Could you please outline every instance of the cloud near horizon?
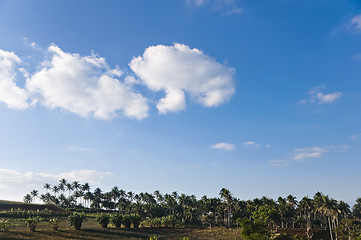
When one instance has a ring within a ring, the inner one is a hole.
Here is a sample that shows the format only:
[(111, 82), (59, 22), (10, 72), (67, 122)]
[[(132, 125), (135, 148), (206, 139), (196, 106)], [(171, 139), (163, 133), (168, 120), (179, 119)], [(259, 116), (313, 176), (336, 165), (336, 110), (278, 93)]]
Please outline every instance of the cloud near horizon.
[[(235, 70), (217, 62), (197, 49), (191, 49), (187, 46), (182, 44), (175, 44), (171, 46), (158, 45), (147, 48), (142, 56), (135, 58), (129, 63), (130, 67), (140, 79), (136, 79), (132, 74), (124, 74), (117, 65), (114, 69), (109, 67), (105, 59), (94, 54), (87, 56), (82, 56), (78, 54), (65, 52), (53, 44), (45, 51), (50, 57), (38, 67), (39, 71), (29, 74), (23, 69), (16, 66), (23, 62), (15, 53), (5, 51), (0, 49), (0, 101), (5, 103), (10, 108), (21, 110), (29, 108), (31, 100), (31, 106), (39, 104), (51, 109), (61, 109), (85, 117), (93, 117), (101, 119), (110, 119), (121, 116), (125, 116), (129, 118), (142, 119), (149, 116), (149, 105), (152, 101), (132, 88), (137, 85), (144, 85), (154, 92), (164, 91), (166, 96), (158, 100), (157, 107), (160, 113), (177, 112), (186, 108), (186, 96), (206, 107), (216, 107), (228, 101), (233, 95), (235, 91), (233, 77)], [(23, 72), (26, 82), (24, 88), (18, 87), (15, 81), (17, 72)]]
[(23, 198), (24, 195), (34, 189), (41, 191), (45, 183), (54, 184), (58, 184), (59, 180), (64, 178), (69, 181), (78, 181), (81, 183), (87, 182), (92, 185), (99, 185), (106, 177), (111, 177), (113, 173), (108, 171), (101, 171), (86, 169), (88, 170), (76, 170), (67, 172), (59, 173), (55, 173), (33, 172), (32, 171), (26, 172), (21, 172), (16, 170), (8, 169), (0, 169), (0, 190), (7, 193), (9, 200), (15, 200), (17, 201)]

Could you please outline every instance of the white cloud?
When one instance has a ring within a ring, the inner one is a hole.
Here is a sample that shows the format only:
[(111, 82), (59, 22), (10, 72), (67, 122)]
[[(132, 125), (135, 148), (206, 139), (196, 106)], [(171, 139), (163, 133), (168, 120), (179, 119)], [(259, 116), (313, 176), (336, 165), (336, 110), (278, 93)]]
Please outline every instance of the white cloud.
[(0, 169), (0, 189), (4, 194), (1, 195), (8, 200), (14, 200), (21, 201), (23, 196), (29, 192), (34, 189), (38, 190), (42, 192), (44, 183), (57, 184), (60, 179), (64, 178), (70, 181), (78, 181), (82, 183), (88, 182), (88, 183), (96, 185), (100, 184), (102, 180), (112, 175), (112, 173), (108, 171), (104, 172), (95, 170), (77, 170), (55, 174), (46, 173), (38, 172), (21, 172), (16, 170), (6, 169)]
[(342, 96), (342, 93), (341, 92), (337, 92), (326, 94), (324, 94), (320, 92), (319, 94), (318, 92), (316, 96), (319, 101), (319, 103), (333, 103), (334, 101)]
[(235, 149), (235, 145), (233, 144), (222, 142), (221, 143), (217, 143), (210, 146), (211, 148), (216, 149), (220, 149), (228, 151), (234, 150)]
[[(29, 107), (28, 102), (27, 104), (28, 96), (27, 92), (23, 89), (17, 86), (15, 82), (16, 74), (16, 66), (22, 62), (21, 60), (15, 53), (6, 51), (0, 49), (0, 101), (5, 103), (9, 108), (18, 109), (25, 109)], [(23, 70), (18, 70), (21, 71)]]
[(292, 155), (294, 160), (302, 160), (306, 158), (316, 158), (320, 157), (325, 153), (329, 151), (330, 150), (326, 147), (307, 147), (305, 148), (295, 149)]
[(211, 8), (215, 11), (220, 12), (222, 16), (228, 16), (236, 14), (239, 14), (243, 12), (243, 9), (238, 5), (236, 0), (186, 0), (187, 5), (197, 7), (201, 7), (199, 6), (205, 5), (206, 2), (210, 2)]
[(260, 147), (260, 144), (257, 143), (253, 141), (246, 141), (242, 143), (244, 144), (243, 145), (247, 146), (256, 147)]
[(129, 66), (146, 86), (154, 91), (164, 91), (166, 96), (160, 99), (157, 106), (160, 113), (177, 112), (186, 108), (186, 95), (191, 97), (195, 101), (206, 107), (216, 107), (228, 101), (233, 95), (235, 91), (233, 77), (235, 70), (231, 68), (219, 63), (214, 59), (206, 55), (201, 51), (197, 49), (191, 49), (185, 45), (176, 43), (172, 46), (157, 45), (147, 48), (142, 56), (135, 58), (130, 62)]
[(355, 16), (349, 21), (348, 25), (348, 29), (355, 32), (361, 32), (361, 14)]
[(69, 145), (68, 150), (74, 151), (89, 152), (94, 151), (94, 148), (88, 147), (80, 147), (74, 146), (70, 146)]
[(243, 9), (238, 6), (236, 0), (214, 0), (214, 10), (220, 11), (223, 16), (227, 16), (235, 14), (239, 14), (243, 12)]
[(107, 64), (104, 58), (98, 57), (94, 55), (88, 56), (82, 56), (62, 51), (59, 47), (52, 45), (48, 49), (52, 59), (48, 62), (44, 61), (42, 69), (31, 76), (27, 81), (27, 88), (34, 98), (38, 98), (39, 103), (52, 109), (59, 108), (72, 112), (84, 117), (92, 116), (103, 119), (110, 119), (116, 117), (119, 110), (126, 117), (141, 119), (148, 116), (148, 108), (147, 100), (141, 95), (136, 93), (130, 88), (116, 79), (123, 73), (118, 69), (110, 69)]
[(356, 135), (352, 135), (350, 138), (354, 140), (360, 137), (361, 135), (361, 134), (354, 134)]
[(288, 164), (288, 161), (286, 160), (271, 160), (268, 162), (270, 166), (279, 167), (279, 166), (283, 166)]
[(276, 167), (290, 164), (293, 162), (301, 162), (306, 159), (313, 159), (322, 157), (324, 155), (329, 152), (342, 152), (349, 148), (349, 146), (347, 145), (337, 145), (339, 146), (327, 145), (329, 146), (317, 147), (319, 146), (311, 147), (307, 147), (295, 149), (290, 153), (289, 153), (285, 159), (277, 160), (271, 160), (268, 162), (270, 166), (276, 166)]
[(206, 1), (207, 0), (186, 0), (186, 3), (189, 5), (199, 6), (203, 5)]
[(328, 104), (332, 103), (341, 97), (342, 97), (343, 94), (340, 92), (327, 93), (323, 93), (322, 90), (326, 87), (324, 86), (319, 86), (311, 89), (308, 93), (309, 96), (308, 99), (302, 99), (297, 102), (300, 104), (313, 103), (324, 104)]

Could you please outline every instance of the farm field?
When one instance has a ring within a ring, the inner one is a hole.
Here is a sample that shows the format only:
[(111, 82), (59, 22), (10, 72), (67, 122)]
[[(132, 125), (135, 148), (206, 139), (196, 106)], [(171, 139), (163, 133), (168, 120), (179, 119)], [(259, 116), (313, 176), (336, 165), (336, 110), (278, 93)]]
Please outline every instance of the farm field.
[(81, 240), (112, 239), (148, 239), (154, 236), (161, 240), (162, 239), (178, 240), (188, 236), (190, 240), (195, 239), (206, 240), (215, 239), (219, 240), (234, 239), (241, 239), (240, 234), (240, 229), (228, 229), (224, 227), (218, 227), (211, 229), (179, 228), (140, 228), (136, 229), (132, 228), (129, 229), (123, 228), (118, 229), (111, 226), (106, 229), (102, 229), (100, 225), (93, 219), (88, 219), (83, 225), (81, 230), (75, 230), (69, 226), (66, 218), (62, 218), (58, 231), (52, 230), (47, 221), (39, 222), (35, 232), (30, 232), (23, 222), (19, 219), (12, 219), (11, 222), (12, 226), (9, 232), (0, 233), (0, 239), (77, 239)]

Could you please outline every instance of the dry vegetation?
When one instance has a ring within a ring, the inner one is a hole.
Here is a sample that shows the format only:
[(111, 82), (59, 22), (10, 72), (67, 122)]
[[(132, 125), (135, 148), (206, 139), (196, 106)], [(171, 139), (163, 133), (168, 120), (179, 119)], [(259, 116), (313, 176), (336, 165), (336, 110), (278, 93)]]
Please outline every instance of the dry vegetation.
[(59, 231), (52, 230), (47, 221), (44, 221), (39, 223), (35, 232), (30, 232), (26, 227), (24, 223), (18, 219), (14, 219), (10, 220), (12, 225), (10, 232), (0, 233), (0, 239), (58, 239), (56, 240), (65, 239), (93, 240), (104, 239), (148, 239), (153, 236), (157, 236), (159, 240), (166, 239), (173, 240), (178, 240), (188, 236), (190, 240), (196, 239), (203, 240), (212, 240), (210, 239), (225, 240), (240, 239), (240, 229), (229, 229), (222, 227), (210, 229), (201, 229), (189, 228), (185, 229), (181, 228), (150, 228), (128, 229), (122, 228), (118, 229), (111, 226), (107, 229), (102, 229), (100, 225), (92, 218), (85, 222), (81, 230), (77, 231), (69, 227), (65, 218), (63, 218), (59, 227)]

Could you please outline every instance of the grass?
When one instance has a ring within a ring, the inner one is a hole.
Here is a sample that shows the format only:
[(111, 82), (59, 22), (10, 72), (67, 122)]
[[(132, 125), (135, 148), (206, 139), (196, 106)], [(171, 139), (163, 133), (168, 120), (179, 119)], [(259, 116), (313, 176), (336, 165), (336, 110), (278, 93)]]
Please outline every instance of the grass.
[(59, 231), (53, 231), (48, 221), (39, 222), (35, 232), (30, 232), (21, 219), (10, 219), (11, 227), (9, 232), (0, 233), (0, 239), (12, 240), (13, 239), (55, 239), (59, 240), (66, 239), (92, 240), (99, 239), (128, 239), (132, 240), (145, 239), (149, 240), (150, 237), (155, 236), (160, 240), (164, 239), (174, 240), (178, 240), (184, 237), (189, 237), (189, 240), (215, 240), (236, 240), (240, 239), (240, 229), (229, 229), (221, 227), (210, 229), (178, 228), (142, 228), (136, 229), (132, 228), (128, 229), (122, 228), (118, 229), (110, 225), (110, 227), (106, 229), (102, 229), (100, 225), (96, 222), (94, 218), (89, 218), (83, 225), (81, 230), (77, 231), (69, 227), (66, 218), (61, 218), (61, 222), (59, 226)]

